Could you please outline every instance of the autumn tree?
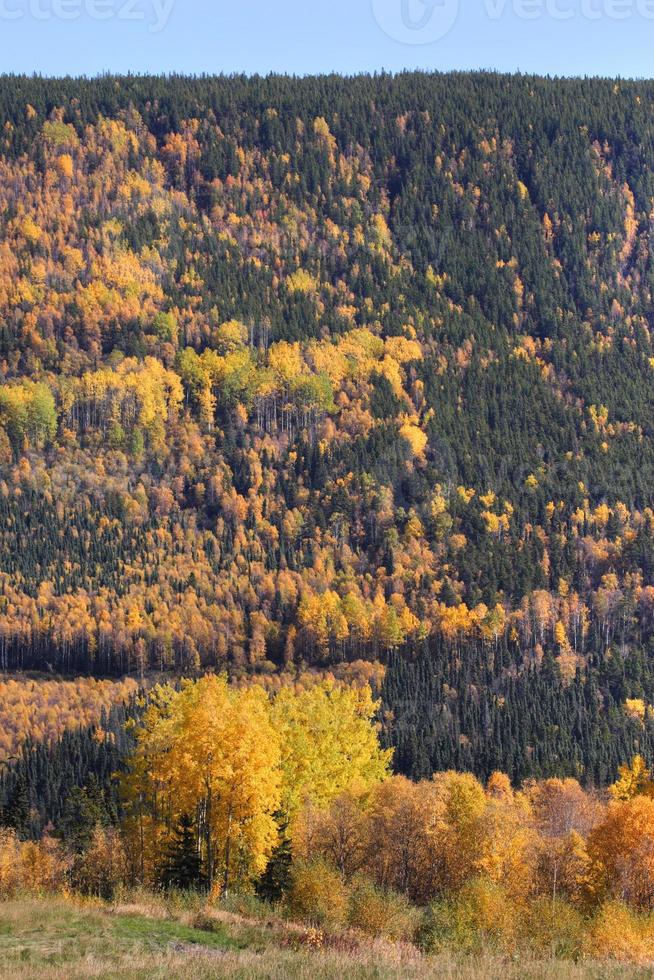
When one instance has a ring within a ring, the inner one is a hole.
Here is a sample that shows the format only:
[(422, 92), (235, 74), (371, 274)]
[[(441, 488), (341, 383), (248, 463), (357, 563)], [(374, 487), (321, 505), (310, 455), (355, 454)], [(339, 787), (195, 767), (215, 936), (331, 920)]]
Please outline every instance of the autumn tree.
[(125, 779), (126, 803), (132, 815), (131, 833), (140, 834), (144, 825), (141, 811), (145, 806), (150, 834), (158, 840), (170, 838), (183, 815), (194, 814), (208, 888), (218, 882), (226, 893), (234, 878), (246, 880), (263, 872), (278, 837), (274, 815), (280, 805), (279, 735), (269, 720), (266, 693), (255, 687), (238, 690), (229, 687), (225, 678), (209, 675), (195, 683), (185, 682), (179, 692), (164, 692), (162, 705), (151, 708), (137, 732), (137, 743), (130, 776)]
[(283, 780), (282, 807), (287, 816), (293, 817), (302, 803), (306, 801), (321, 805), (337, 797), (339, 793), (355, 785), (365, 787), (374, 785), (386, 776), (392, 753), (380, 747), (374, 720), (378, 706), (374, 701), (369, 686), (355, 688), (324, 680), (296, 693), (291, 687), (284, 687), (273, 700), (271, 710), (272, 721), (280, 737)]

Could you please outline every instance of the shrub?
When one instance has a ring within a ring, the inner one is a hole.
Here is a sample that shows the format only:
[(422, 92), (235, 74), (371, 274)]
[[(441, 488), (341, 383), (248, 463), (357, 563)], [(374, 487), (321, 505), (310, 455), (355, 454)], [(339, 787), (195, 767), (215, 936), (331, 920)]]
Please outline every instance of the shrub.
[(202, 931), (209, 932), (214, 932), (219, 931), (222, 927), (218, 920), (205, 910), (199, 910), (191, 917), (191, 924), (192, 928)]
[(590, 937), (593, 952), (598, 958), (609, 957), (617, 960), (638, 963), (654, 959), (654, 923), (652, 914), (648, 915), (639, 914), (629, 909), (624, 903), (617, 901), (607, 901), (600, 908), (591, 924)]
[(586, 942), (585, 922), (580, 912), (567, 902), (560, 899), (554, 901), (550, 898), (541, 897), (534, 900), (525, 911), (521, 925), (521, 937), (528, 949), (538, 955), (577, 960), (583, 955)]
[(117, 888), (125, 883), (128, 876), (127, 858), (121, 835), (114, 829), (97, 826), (94, 830), (89, 846), (77, 860), (74, 869), (74, 884), (84, 893), (108, 899), (113, 896)]
[(8, 897), (14, 894), (20, 886), (20, 878), (18, 857), (20, 852), (20, 843), (14, 831), (4, 828), (0, 828), (0, 898)]
[(317, 925), (340, 925), (346, 920), (348, 907), (348, 891), (339, 873), (323, 861), (319, 860), (314, 862), (297, 864), (293, 870), (287, 901), (290, 912)]
[(61, 890), (66, 884), (70, 861), (60, 846), (59, 842), (49, 837), (43, 837), (39, 842), (27, 841), (21, 845), (20, 862), (20, 869), (23, 888), (32, 892), (41, 893), (52, 893)]
[(420, 914), (403, 895), (381, 890), (368, 880), (363, 879), (357, 882), (350, 897), (348, 912), (348, 924), (355, 928), (375, 936), (397, 941), (412, 939), (419, 921)]
[(431, 953), (453, 948), (468, 953), (476, 953), (486, 949), (507, 953), (514, 951), (517, 937), (515, 905), (500, 886), (484, 878), (480, 878), (467, 883), (457, 896), (434, 903), (426, 910), (423, 922), (417, 933), (418, 944), (427, 952)]
[(54, 892), (63, 888), (66, 883), (69, 863), (59, 844), (51, 838), (45, 837), (39, 842), (27, 841), (21, 842), (13, 831), (2, 828), (0, 832), (0, 897), (8, 897), (19, 891), (24, 891), (36, 893)]
[(220, 909), (239, 915), (257, 919), (263, 919), (269, 917), (273, 912), (272, 905), (255, 894), (243, 893), (230, 893), (220, 898), (218, 905)]

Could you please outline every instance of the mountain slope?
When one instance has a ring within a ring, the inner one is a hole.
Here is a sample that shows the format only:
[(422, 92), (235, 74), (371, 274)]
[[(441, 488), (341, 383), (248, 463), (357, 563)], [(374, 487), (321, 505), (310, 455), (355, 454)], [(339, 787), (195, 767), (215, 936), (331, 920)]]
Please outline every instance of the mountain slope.
[[(654, 83), (474, 75), (408, 75), (367, 78), (106, 78), (90, 81), (3, 78), (0, 88), (0, 666), (114, 673), (147, 669), (269, 671), (280, 665), (325, 665), (344, 659), (384, 659), (400, 647), (409, 663), (416, 649), (443, 673), (424, 710), (441, 747), (406, 769), (448, 764), (585, 771), (603, 780), (635, 744), (650, 745), (654, 611), (654, 442), (651, 216), (654, 212)], [(540, 761), (532, 761), (544, 691), (554, 699), (547, 722), (561, 731)], [(386, 706), (401, 719), (403, 680), (390, 673)], [(507, 758), (502, 725), (522, 743), (519, 762)], [(472, 736), (491, 743), (490, 757), (465, 754)]]

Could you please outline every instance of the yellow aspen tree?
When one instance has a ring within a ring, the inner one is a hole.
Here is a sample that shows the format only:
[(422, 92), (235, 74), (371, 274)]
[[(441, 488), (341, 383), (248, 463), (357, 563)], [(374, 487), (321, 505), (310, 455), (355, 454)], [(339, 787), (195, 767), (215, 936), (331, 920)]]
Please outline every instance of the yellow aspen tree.
[(326, 805), (343, 791), (356, 784), (372, 786), (387, 776), (392, 752), (381, 748), (374, 720), (377, 710), (377, 705), (368, 686), (359, 689), (338, 686), (332, 681), (322, 681), (299, 693), (284, 687), (273, 702), (271, 712), (275, 728), (281, 737), (283, 784), (283, 809), (291, 819), (305, 801), (321, 806)]
[(130, 796), (142, 795), (145, 780), (146, 816), (151, 834), (165, 836), (183, 814), (195, 814), (198, 836), (210, 889), (218, 882), (225, 893), (235, 877), (254, 878), (263, 871), (277, 841), (278, 833), (274, 815), (279, 808), (281, 796), (280, 749), (279, 737), (270, 720), (267, 697), (263, 689), (254, 686), (239, 690), (228, 686), (226, 678), (208, 675), (196, 682), (187, 682), (171, 697), (165, 692), (163, 707), (147, 711), (143, 725), (137, 732), (136, 766), (129, 765), (134, 784)]

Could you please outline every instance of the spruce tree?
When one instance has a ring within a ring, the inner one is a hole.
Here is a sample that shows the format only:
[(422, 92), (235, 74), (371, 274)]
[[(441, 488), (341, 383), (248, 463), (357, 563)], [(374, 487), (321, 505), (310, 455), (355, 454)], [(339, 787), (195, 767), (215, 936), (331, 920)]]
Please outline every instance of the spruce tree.
[(197, 835), (193, 820), (189, 814), (183, 814), (173, 832), (172, 837), (165, 849), (160, 874), (161, 883), (166, 888), (177, 888), (183, 890), (199, 889), (203, 887), (202, 863), (198, 849)]
[(289, 884), (292, 861), (291, 844), (286, 832), (288, 826), (284, 824), (280, 829), (280, 841), (273, 852), (264, 873), (257, 883), (256, 888), (257, 895), (266, 901), (275, 902), (281, 899)]
[(27, 838), (30, 834), (30, 812), (29, 789), (26, 777), (21, 774), (14, 784), (2, 809), (2, 823), (15, 831), (20, 838)]

